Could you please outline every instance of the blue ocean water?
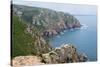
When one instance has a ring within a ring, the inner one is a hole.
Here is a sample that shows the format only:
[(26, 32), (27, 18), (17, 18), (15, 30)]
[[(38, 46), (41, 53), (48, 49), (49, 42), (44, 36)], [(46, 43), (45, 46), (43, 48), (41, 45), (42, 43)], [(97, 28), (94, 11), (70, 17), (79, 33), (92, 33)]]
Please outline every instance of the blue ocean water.
[(72, 30), (68, 31), (70, 30), (65, 30), (62, 34), (54, 37), (50, 40), (50, 43), (54, 45), (51, 46), (55, 47), (59, 47), (61, 44), (65, 43), (69, 43), (74, 45), (77, 49), (79, 53), (83, 53), (82, 52), (86, 54), (88, 57), (90, 61), (96, 61), (97, 59), (97, 25), (96, 27), (97, 21), (97, 16), (93, 15), (95, 16), (90, 15), (92, 16), (85, 15), (83, 16), (75, 16), (80, 22), (80, 23), (84, 25), (79, 29), (75, 30)]

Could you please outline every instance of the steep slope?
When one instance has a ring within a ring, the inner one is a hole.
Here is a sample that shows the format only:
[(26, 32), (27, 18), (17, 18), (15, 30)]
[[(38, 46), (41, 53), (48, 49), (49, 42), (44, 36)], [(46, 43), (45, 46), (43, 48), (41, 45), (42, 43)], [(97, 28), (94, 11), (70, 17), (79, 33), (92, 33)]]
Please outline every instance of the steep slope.
[(32, 31), (36, 34), (33, 35), (27, 32), (26, 33), (27, 24), (26, 24), (20, 20), (19, 21), (19, 17), (18, 17), (14, 15), (13, 14), (12, 23), (12, 57), (10, 58), (16, 57), (14, 56), (27, 55), (40, 55), (38, 54), (49, 52), (47, 51), (51, 50), (51, 48), (48, 42), (45, 40), (44, 39), (41, 35), (37, 35), (39, 34), (35, 31), (39, 31), (40, 30), (36, 29)]
[(13, 5), (13, 13), (17, 15), (25, 21), (35, 26), (40, 26), (44, 27), (44, 29), (42, 33), (43, 33), (43, 36), (47, 36), (48, 37), (59, 34), (60, 32), (66, 29), (69, 29), (80, 28), (81, 26), (80, 22), (73, 16), (68, 13), (66, 13), (60, 12), (45, 8), (34, 7), (19, 5)]
[(84, 62), (88, 60), (86, 56), (87, 55), (78, 54), (75, 47), (69, 44), (65, 44), (62, 46), (58, 48), (54, 48), (49, 44), (49, 40), (46, 38), (60, 34), (62, 31), (76, 28), (80, 28), (81, 26), (80, 22), (73, 16), (67, 13), (59, 12), (49, 9), (36, 7), (32, 7), (20, 5), (13, 5), (12, 25), (12, 54), (11, 59), (12, 57), (12, 64), (13, 62), (15, 66), (17, 62), (19, 66), (20, 65), (30, 65), (39, 64), (60, 63), (78, 62)]
[(70, 44), (65, 44), (61, 45), (61, 46), (56, 48), (48, 53), (44, 54), (42, 54), (41, 58), (42, 56), (42, 61), (47, 64), (51, 64), (54, 63), (52, 64), (63, 63), (67, 63), (80, 62), (84, 62), (88, 61), (88, 59), (86, 55), (84, 53), (80, 54), (78, 52), (76, 48), (74, 48), (76, 47)]
[(40, 55), (42, 56), (38, 56), (30, 55), (32, 56), (29, 55), (25, 56), (21, 56), (15, 57), (12, 61), (12, 65), (15, 66), (30, 65), (45, 64), (51, 64), (66, 63), (73, 63), (80, 62), (84, 62), (88, 61), (88, 59), (86, 55), (84, 53), (80, 54), (77, 52), (77, 50), (73, 45), (69, 44), (65, 44), (61, 46), (57, 48), (56, 48), (53, 50), (47, 53)]
[(41, 58), (37, 56), (33, 56), (29, 55), (27, 56), (21, 56), (15, 57), (12, 61), (12, 66), (17, 67), (24, 66), (22, 65), (26, 66), (35, 65), (45, 64), (41, 62)]

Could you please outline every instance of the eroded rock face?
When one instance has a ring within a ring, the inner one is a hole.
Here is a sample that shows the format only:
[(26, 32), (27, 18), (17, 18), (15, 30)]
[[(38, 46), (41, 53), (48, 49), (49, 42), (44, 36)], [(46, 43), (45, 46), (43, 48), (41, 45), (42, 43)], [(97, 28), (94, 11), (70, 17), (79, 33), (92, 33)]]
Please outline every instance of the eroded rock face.
[(57, 24), (55, 25), (50, 26), (49, 30), (47, 27), (47, 31), (46, 29), (43, 33), (43, 36), (50, 37), (55, 36), (60, 34), (60, 32), (64, 32), (62, 31), (72, 29), (76, 28), (80, 28), (81, 26), (81, 24), (77, 21), (78, 22), (69, 23), (65, 24), (62, 20), (62, 22), (57, 22)]
[(48, 29), (43, 32), (43, 36), (49, 37), (58, 35), (58, 34), (66, 29), (67, 29), (67, 28), (64, 22), (63, 21), (61, 22), (57, 22), (57, 24), (50, 26), (49, 29)]
[(85, 54), (83, 53), (78, 55), (79, 61), (80, 62), (84, 62), (89, 60)]
[[(53, 10), (41, 8), (41, 9), (37, 7), (28, 7), (27, 5), (27, 7), (20, 5), (14, 5), (13, 3), (13, 11), (14, 15), (17, 15), (18, 16), (23, 20), (29, 23), (34, 26), (40, 26), (41, 28), (41, 26), (47, 29), (42, 30), (44, 31), (42, 32), (41, 32), (44, 36), (49, 37), (55, 36), (55, 35), (59, 34), (59, 33), (64, 31), (66, 29), (78, 28), (77, 27), (79, 28), (81, 25), (79, 21), (80, 20), (76, 20), (78, 19), (76, 18), (70, 14), (68, 13), (61, 12)], [(30, 26), (28, 26), (26, 30), (28, 32), (32, 34), (33, 32), (32, 31), (32, 27)], [(20, 6), (21, 8), (22, 9), (19, 8)]]
[(47, 37), (54, 36), (58, 34), (56, 30), (50, 29), (49, 30), (45, 30), (43, 33), (43, 35)]
[(67, 63), (78, 62), (82, 61), (80, 62), (86, 62), (87, 60), (87, 58), (85, 54), (84, 55), (80, 54), (82, 55), (78, 55), (78, 54), (75, 47), (71, 45), (65, 44), (67, 45), (64, 45), (58, 48), (56, 48), (50, 52), (45, 54), (42, 54), (42, 60), (46, 63), (50, 64), (53, 63), (53, 64), (60, 63)]

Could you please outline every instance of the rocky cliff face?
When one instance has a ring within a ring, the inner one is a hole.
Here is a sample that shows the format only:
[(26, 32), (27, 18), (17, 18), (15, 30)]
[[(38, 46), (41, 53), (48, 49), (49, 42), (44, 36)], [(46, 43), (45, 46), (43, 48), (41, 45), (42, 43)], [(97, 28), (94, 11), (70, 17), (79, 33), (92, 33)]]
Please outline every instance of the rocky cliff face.
[(56, 48), (48, 53), (44, 54), (42, 54), (42, 60), (44, 63), (51, 64), (62, 63), (66, 63), (79, 62), (86, 62), (88, 60), (86, 55), (84, 54), (78, 54), (77, 50), (76, 49), (73, 45), (65, 44), (67, 45), (64, 45), (60, 47)]
[[(79, 21), (74, 17), (71, 15), (67, 13), (59, 12), (48, 9), (43, 8), (31, 7), (19, 5), (13, 5), (13, 8), (17, 8), (13, 10), (13, 23), (12, 21), (13, 27), (13, 41), (12, 48), (13, 46), (12, 52), (13, 50), (12, 60), (12, 64), (15, 65), (26, 65), (43, 64), (50, 64), (63, 63), (80, 62), (86, 62), (88, 60), (86, 55), (84, 54), (79, 54), (74, 46), (67, 44), (65, 44), (57, 48), (52, 48), (48, 41), (48, 40), (45, 39), (44, 36), (49, 37), (57, 35), (61, 32), (65, 30), (75, 28), (79, 28), (81, 25)], [(31, 55), (33, 56), (28, 56)]]
[(12, 54), (11, 58), (22, 55), (22, 56), (29, 55), (39, 55), (45, 53), (46, 53), (52, 50), (52, 48), (50, 44), (48, 43), (50, 42), (46, 42), (48, 41), (44, 39), (40, 34), (40, 30), (36, 27), (30, 26), (30, 24), (26, 24), (20, 20), (18, 16), (13, 15), (12, 22)]
[(54, 36), (58, 34), (60, 33), (58, 32), (60, 32), (67, 29), (77, 28), (81, 27), (81, 25), (79, 21), (73, 16), (68, 13), (62, 13), (64, 12), (55, 11), (50, 9), (35, 7), (31, 7), (19, 5), (13, 5), (13, 13), (21, 17), (21, 18), (35, 26), (40, 26), (44, 27), (44, 29), (42, 33), (43, 33), (43, 36), (48, 36), (46, 37)]
[(72, 45), (68, 44), (64, 44), (66, 45), (62, 45), (61, 47), (58, 47), (51, 51), (47, 53), (43, 54), (42, 54), (39, 56), (23, 56), (15, 57), (12, 61), (12, 65), (16, 66), (17, 65), (29, 65), (44, 64), (50, 64), (65, 63), (80, 62), (84, 62), (88, 61), (87, 56), (84, 54), (80, 54), (78, 53), (76, 48)]

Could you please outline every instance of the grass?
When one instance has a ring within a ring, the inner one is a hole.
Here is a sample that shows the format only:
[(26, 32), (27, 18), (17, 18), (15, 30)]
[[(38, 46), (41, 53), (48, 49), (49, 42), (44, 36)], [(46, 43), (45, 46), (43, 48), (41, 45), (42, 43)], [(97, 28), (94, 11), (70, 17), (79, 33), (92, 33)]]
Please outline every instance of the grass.
[(23, 31), (25, 31), (26, 25), (24, 24), (20, 21), (19, 22), (19, 18), (17, 16), (13, 16), (12, 21), (12, 58), (16, 56), (23, 55), (33, 54), (31, 53), (32, 51), (32, 47), (31, 49), (32, 42), (32, 38), (30, 34), (27, 34)]
[[(49, 44), (46, 40), (46, 44), (43, 44), (43, 42), (37, 38), (41, 38), (40, 32), (41, 33), (40, 31), (42, 31), (42, 27), (40, 26), (41, 27), (35, 26), (33, 29), (33, 31), (35, 35), (34, 36), (33, 38), (32, 35), (28, 33), (25, 33), (26, 28), (27, 26), (25, 25), (27, 24), (19, 20), (19, 17), (15, 16), (13, 16), (12, 21), (12, 53), (11, 58), (13, 58), (17, 56), (33, 55), (36, 55), (47, 52), (50, 50), (48, 49), (52, 47), (49, 46)], [(40, 45), (42, 46), (39, 46)]]

